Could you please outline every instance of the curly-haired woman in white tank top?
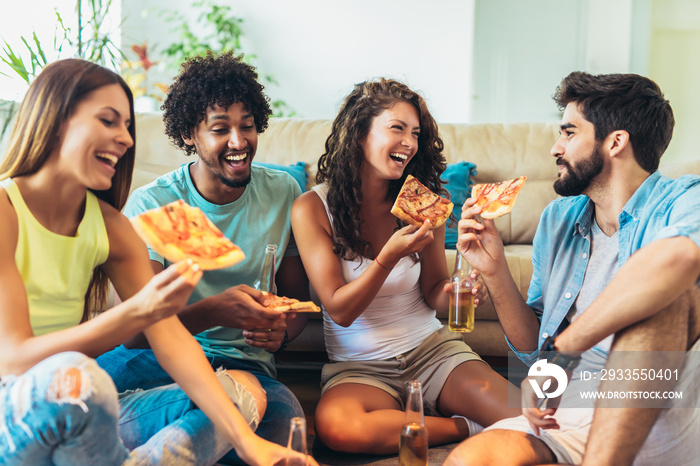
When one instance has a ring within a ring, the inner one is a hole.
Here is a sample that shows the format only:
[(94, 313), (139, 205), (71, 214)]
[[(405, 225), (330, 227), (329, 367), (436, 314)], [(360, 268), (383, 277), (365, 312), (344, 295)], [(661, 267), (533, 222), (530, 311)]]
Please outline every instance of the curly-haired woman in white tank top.
[(491, 369), (457, 335), (441, 325), (435, 310), (447, 311), (449, 283), (444, 247), (445, 226), (431, 229), (428, 221), (419, 228), (401, 223), (389, 211), (408, 173), (414, 176), (434, 192), (444, 193), (439, 177), (446, 168), (438, 129), (422, 97), (397, 81), (382, 79), (358, 84), (344, 102), (326, 142), (326, 151), (319, 160), (318, 186), (296, 199), (292, 209), (292, 224), (299, 251), (311, 283), (323, 304), (325, 337), (331, 363), (324, 366), (322, 377), (323, 393), (315, 414), (315, 432), (326, 445), (340, 451), (386, 454), (397, 452), (406, 394), (406, 381), (421, 379), (430, 445), (455, 442), (498, 420), (520, 414), (519, 408), (508, 408), (508, 393), (519, 399), (519, 390)]

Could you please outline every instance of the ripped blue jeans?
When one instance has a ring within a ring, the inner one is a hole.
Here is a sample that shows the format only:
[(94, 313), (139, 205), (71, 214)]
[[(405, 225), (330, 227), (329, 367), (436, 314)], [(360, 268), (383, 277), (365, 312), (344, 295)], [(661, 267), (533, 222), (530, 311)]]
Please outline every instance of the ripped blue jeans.
[[(174, 384), (150, 390), (128, 392), (118, 396), (112, 378), (90, 358), (78, 352), (66, 352), (49, 357), (20, 376), (3, 377), (0, 387), (0, 465), (72, 465), (212, 465), (232, 447), (215, 429), (204, 413), (195, 406), (178, 386)], [(223, 372), (219, 377), (227, 392), (254, 428), (259, 419), (251, 394)]]

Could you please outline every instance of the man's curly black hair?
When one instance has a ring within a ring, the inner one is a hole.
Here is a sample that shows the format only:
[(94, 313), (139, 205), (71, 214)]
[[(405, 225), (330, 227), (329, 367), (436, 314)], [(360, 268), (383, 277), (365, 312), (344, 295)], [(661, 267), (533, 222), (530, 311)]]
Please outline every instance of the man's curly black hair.
[(173, 143), (184, 150), (189, 156), (195, 152), (195, 147), (185, 144), (183, 136), (190, 139), (192, 130), (205, 118), (207, 109), (215, 104), (227, 109), (234, 103), (242, 102), (247, 110), (253, 115), (257, 132), (261, 133), (268, 127), (268, 119), (272, 112), (269, 105), (269, 98), (263, 93), (264, 87), (257, 81), (258, 75), (253, 66), (244, 62), (242, 55), (236, 56), (232, 51), (218, 55), (208, 52), (206, 56), (188, 59), (181, 65), (179, 74), (172, 85), (162, 107), (166, 133)]

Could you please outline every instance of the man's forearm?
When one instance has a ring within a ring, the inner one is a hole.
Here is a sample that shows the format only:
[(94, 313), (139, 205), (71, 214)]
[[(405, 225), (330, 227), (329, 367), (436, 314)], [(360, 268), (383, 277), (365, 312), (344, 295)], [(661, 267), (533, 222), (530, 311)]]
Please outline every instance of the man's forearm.
[(185, 327), (191, 334), (195, 335), (201, 332), (217, 325), (214, 317), (215, 313), (213, 301), (213, 298), (209, 297), (186, 306), (178, 315), (179, 319)]
[(539, 330), (539, 323), (534, 313), (522, 297), (507, 267), (500, 268), (494, 276), (484, 277), (490, 296), (505, 334), (512, 345), (520, 352), (530, 353), (536, 350)]
[(565, 330), (556, 340), (557, 348), (564, 351), (585, 351), (606, 337), (654, 315), (695, 284), (700, 274), (700, 248), (690, 239), (683, 237), (676, 237), (655, 241), (639, 250), (623, 265), (610, 283), (588, 309)]

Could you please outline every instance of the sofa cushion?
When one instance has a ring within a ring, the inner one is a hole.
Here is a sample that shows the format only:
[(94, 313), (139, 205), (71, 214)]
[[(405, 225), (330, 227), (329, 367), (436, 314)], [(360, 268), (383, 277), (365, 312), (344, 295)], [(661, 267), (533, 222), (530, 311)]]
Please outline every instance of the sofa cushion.
[[(446, 169), (441, 178), (445, 181), (444, 188), (449, 192), (451, 200), (454, 204), (453, 214), (458, 221), (461, 213), (461, 207), (469, 196), (473, 183), (472, 176), (477, 174), (476, 165), (471, 162), (462, 161), (456, 163), (448, 164)], [(445, 248), (450, 249), (455, 249), (458, 233), (458, 227), (456, 222), (448, 222), (445, 233)]]
[(253, 165), (256, 165), (272, 169), (289, 173), (298, 183), (303, 193), (307, 190), (308, 182), (308, 174), (306, 170), (306, 162), (300, 161), (290, 165), (285, 165), (261, 162), (253, 162)]

